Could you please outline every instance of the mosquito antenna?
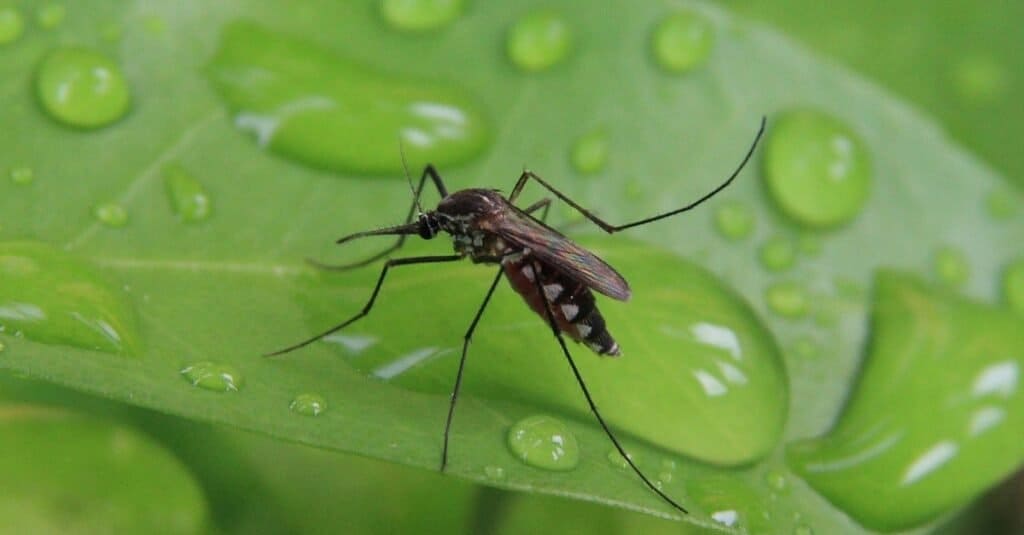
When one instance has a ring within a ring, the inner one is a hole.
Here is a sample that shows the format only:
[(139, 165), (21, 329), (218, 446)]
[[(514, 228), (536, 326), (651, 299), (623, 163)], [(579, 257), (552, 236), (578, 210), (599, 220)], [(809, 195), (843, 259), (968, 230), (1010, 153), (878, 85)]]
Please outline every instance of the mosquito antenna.
[(419, 202), (419, 195), (415, 187), (412, 182), (404, 150), (404, 145), (401, 138), (399, 138), (399, 146), (400, 154), (406, 178), (413, 196), (415, 206), (419, 214), (423, 213), (422, 207)]

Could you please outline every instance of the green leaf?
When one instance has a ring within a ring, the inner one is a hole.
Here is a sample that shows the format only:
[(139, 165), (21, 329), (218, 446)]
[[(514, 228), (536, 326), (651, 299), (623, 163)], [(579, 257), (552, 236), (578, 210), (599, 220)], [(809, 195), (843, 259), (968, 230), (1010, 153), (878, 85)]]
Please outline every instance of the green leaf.
[(40, 406), (0, 403), (0, 467), (4, 474), (4, 484), (0, 490), (0, 510), (5, 530), (22, 533), (83, 533), (118, 532), (198, 533), (205, 525), (207, 511), (203, 496), (196, 482), (183, 466), (150, 438), (126, 428), (59, 410)]
[[(986, 216), (985, 200), (1001, 180), (947, 140), (934, 125), (861, 79), (817, 59), (770, 30), (746, 24), (704, 4), (693, 4), (716, 32), (711, 54), (702, 68), (670, 75), (653, 63), (648, 49), (651, 32), (671, 10), (655, 3), (589, 2), (478, 4), (448, 27), (410, 35), (384, 25), (373, 2), (306, 2), (299, 8), (278, 0), (153, 3), (86, 0), (69, 5), (66, 20), (53, 31), (30, 28), (0, 59), (0, 124), (19, 136), (0, 142), (0, 167), (18, 171), (19, 181), (0, 180), (0, 239), (44, 241), (104, 270), (110, 295), (124, 293), (138, 316), (142, 353), (131, 357), (4, 336), (0, 367), (154, 409), (409, 465), (436, 469), (455, 355), (493, 271), (468, 264), (394, 269), (371, 316), (347, 332), (349, 348), (374, 340), (361, 357), (336, 343), (322, 343), (274, 361), (259, 356), (337, 324), (360, 308), (377, 276), (376, 268), (322, 275), (302, 263), (304, 257), (343, 262), (361, 258), (385, 244), (368, 240), (335, 251), (331, 242), (346, 233), (400, 222), (409, 209), (409, 190), (400, 172), (371, 179), (356, 173), (315, 171), (316, 162), (296, 161), (259, 149), (204, 76), (227, 26), (242, 19), (406, 81), (456, 85), (478, 100), (492, 127), (483, 155), (461, 166), (440, 169), (451, 190), (474, 186), (510, 189), (524, 164), (612, 223), (626, 222), (681, 206), (711, 190), (736, 167), (762, 116), (807, 107), (836, 117), (858, 135), (870, 156), (872, 171), (867, 202), (850, 224), (827, 234), (806, 235), (775, 210), (758, 182), (761, 154), (726, 193), (697, 211), (606, 239), (588, 239), (636, 288), (632, 303), (599, 302), (626, 354), (619, 360), (599, 359), (580, 346), (572, 348), (601, 405), (628, 433), (621, 436), (637, 463), (694, 512), (685, 520), (708, 527), (735, 520), (753, 530), (767, 522), (783, 533), (806, 525), (821, 533), (865, 531), (786, 470), (781, 452), (785, 441), (821, 434), (831, 425), (856, 374), (868, 308), (862, 292), (879, 266), (930, 272), (934, 251), (953, 246), (967, 258), (970, 277), (963, 291), (991, 300), (1001, 266), (1020, 249), (1020, 216), (1000, 223)], [(580, 498), (663, 515), (672, 510), (608, 458), (610, 443), (583, 408), (571, 376), (542, 322), (503, 285), (476, 332), (452, 435), (450, 473), (490, 485)], [(698, 283), (712, 285), (709, 294), (741, 295), (753, 310), (731, 297), (710, 304), (728, 304), (767, 348), (781, 346), (788, 382), (769, 348), (741, 369), (756, 393), (720, 412), (708, 389), (686, 401), (659, 402), (661, 392), (701, 363), (692, 343), (671, 338), (658, 322), (682, 309), (695, 316), (702, 302), (683, 302), (679, 289)], [(118, 60), (132, 90), (132, 110), (119, 123), (93, 132), (73, 131), (49, 119), (33, 100), (31, 80), (39, 61), (59, 43), (90, 47)], [(541, 73), (523, 74), (503, 57), (507, 28), (542, 5), (554, 9), (572, 26), (573, 44), (564, 60)], [(546, 472), (519, 463), (504, 444), (510, 424), (538, 412), (562, 418), (580, 443), (580, 465), (570, 472)], [(161, 179), (168, 168), (187, 172), (202, 185), (214, 209), (204, 220), (184, 224)], [(455, 349), (397, 384), (367, 377), (360, 358), (393, 360), (421, 348)], [(759, 267), (757, 246), (781, 234), (810, 244), (794, 267), (780, 274)], [(771, 283), (795, 281), (806, 291), (813, 321), (772, 314), (764, 294)], [(715, 213), (728, 199), (746, 208), (756, 219), (752, 237), (730, 242), (716, 233)], [(607, 132), (607, 162), (584, 177), (572, 168), (572, 142), (595, 131)], [(238, 392), (195, 388), (178, 371), (204, 360), (237, 374)], [(290, 401), (304, 392), (323, 396), (328, 408), (318, 417), (290, 411)], [(127, 209), (127, 224), (111, 227), (93, 218), (94, 207), (114, 201)], [(448, 243), (415, 243), (401, 254), (447, 254)], [(397, 132), (390, 146), (370, 146), (367, 153), (399, 156)], [(717, 443), (728, 460), (689, 447)], [(744, 468), (723, 468), (703, 459), (731, 464), (743, 458)], [(742, 413), (765, 399), (764, 412)], [(530, 184), (525, 202), (543, 193)], [(415, 153), (409, 168), (427, 163)], [(555, 210), (555, 225), (569, 212)]]

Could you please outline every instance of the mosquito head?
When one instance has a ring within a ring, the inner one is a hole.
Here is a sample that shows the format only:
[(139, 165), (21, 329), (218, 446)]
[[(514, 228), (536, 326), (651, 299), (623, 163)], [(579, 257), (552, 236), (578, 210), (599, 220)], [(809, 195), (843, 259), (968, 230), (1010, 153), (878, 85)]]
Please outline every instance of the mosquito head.
[(429, 212), (425, 213), (420, 213), (418, 220), (418, 233), (421, 238), (428, 240), (434, 238), (442, 229), (439, 220), (434, 212)]

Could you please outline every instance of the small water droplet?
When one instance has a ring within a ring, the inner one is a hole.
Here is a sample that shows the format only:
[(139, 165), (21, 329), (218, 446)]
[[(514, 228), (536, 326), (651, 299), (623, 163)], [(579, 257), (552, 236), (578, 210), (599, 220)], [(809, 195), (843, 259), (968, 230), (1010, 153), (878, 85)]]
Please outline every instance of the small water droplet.
[(484, 467), (484, 473), (487, 478), (493, 481), (500, 481), (505, 479), (506, 475), (505, 469), (503, 467), (490, 465)]
[(289, 407), (292, 411), (305, 416), (317, 416), (327, 409), (327, 404), (325, 398), (319, 394), (307, 393), (298, 394), (290, 403)]
[(10, 179), (14, 184), (25, 185), (34, 181), (35, 175), (33, 169), (29, 167), (23, 166), (11, 169), (10, 174)]
[(720, 204), (715, 211), (714, 220), (717, 231), (725, 238), (731, 241), (737, 241), (750, 236), (754, 228), (754, 216), (752, 210), (746, 205), (738, 201), (730, 200)]
[(173, 211), (183, 222), (196, 222), (204, 220), (209, 217), (211, 209), (209, 196), (201, 183), (182, 166), (175, 164), (170, 164), (163, 169), (163, 174), (166, 192)]
[(24, 28), (24, 19), (21, 13), (17, 8), (10, 6), (0, 7), (0, 45), (11, 43), (19, 39), (23, 32)]
[(651, 40), (651, 49), (657, 63), (665, 70), (672, 73), (683, 73), (693, 70), (706, 62), (714, 44), (714, 34), (712, 25), (704, 16), (691, 11), (678, 11), (664, 18), (654, 30)]
[(121, 204), (114, 202), (108, 202), (97, 205), (93, 211), (94, 216), (102, 223), (110, 227), (122, 227), (126, 225), (128, 221), (128, 214), (126, 210)]
[(848, 125), (833, 117), (814, 110), (798, 110), (789, 112), (777, 119), (766, 142), (765, 153), (765, 178), (769, 192), (783, 213), (805, 225), (818, 228), (833, 227), (850, 221), (861, 211), (868, 197), (871, 170), (867, 151), (860, 139)]
[(233, 366), (209, 361), (204, 361), (186, 366), (180, 370), (181, 375), (192, 385), (203, 389), (221, 392), (238, 391), (242, 384), (242, 379), (240, 374)]
[(608, 136), (603, 130), (597, 129), (582, 136), (575, 141), (571, 150), (570, 160), (573, 166), (578, 173), (586, 175), (598, 173), (605, 167), (608, 155)]
[(661, 465), (663, 470), (671, 472), (677, 470), (677, 464), (675, 460), (669, 459), (663, 459)]
[(786, 270), (790, 268), (795, 264), (796, 256), (796, 248), (792, 240), (782, 236), (774, 236), (766, 241), (761, 247), (759, 253), (759, 258), (762, 265), (769, 271), (774, 272), (778, 272)]
[(146, 33), (152, 36), (159, 36), (164, 34), (166, 30), (166, 23), (163, 18), (155, 15), (149, 15), (142, 18), (142, 27)]
[(1024, 257), (1013, 262), (1004, 269), (1002, 285), (1004, 301), (1010, 306), (1016, 310), (1024, 312)]
[(773, 490), (780, 493), (784, 492), (788, 489), (789, 483), (785, 473), (776, 469), (770, 469), (764, 475), (764, 482)]
[(803, 286), (798, 283), (790, 281), (775, 282), (767, 287), (766, 294), (766, 299), (769, 307), (778, 314), (786, 317), (793, 318), (803, 317), (807, 314), (809, 307), (809, 298), (806, 291)]
[(516, 66), (525, 71), (536, 72), (548, 69), (565, 59), (572, 46), (572, 33), (569, 26), (560, 15), (551, 11), (539, 11), (523, 17), (513, 25), (509, 32), (507, 40), (507, 53), (510, 59)]
[(527, 464), (541, 469), (565, 471), (575, 468), (579, 461), (579, 449), (577, 440), (562, 421), (546, 415), (535, 415), (519, 421), (510, 428), (507, 441), (509, 447), (514, 455)]
[(814, 535), (813, 529), (806, 525), (798, 525), (794, 530), (794, 535)]
[(82, 128), (96, 128), (108, 125), (123, 117), (128, 110), (130, 103), (129, 89), (119, 66), (106, 56), (87, 48), (58, 48), (46, 56), (38, 70), (35, 87), (38, 99), (44, 109), (53, 119), (70, 126)]
[[(611, 464), (617, 468), (622, 469), (626, 469), (630, 468), (629, 464), (624, 457), (620, 454), (618, 450), (613, 448), (607, 453), (607, 458)], [(628, 453), (630, 460), (632, 460), (632, 455)]]
[(936, 276), (940, 282), (950, 287), (959, 287), (966, 283), (970, 275), (970, 268), (966, 257), (963, 252), (950, 246), (943, 246), (936, 251), (934, 255), (934, 268)]
[(36, 14), (36, 20), (38, 25), (45, 30), (54, 29), (62, 23), (66, 17), (67, 12), (65, 6), (61, 4), (47, 4), (38, 10)]
[(658, 474), (658, 481), (662, 482), (663, 484), (667, 484), (671, 483), (674, 477), (674, 473), (670, 471), (663, 471)]
[(997, 190), (989, 193), (985, 199), (986, 212), (994, 219), (1002, 221), (1012, 218), (1018, 210), (1018, 201), (1014, 198), (1014, 194), (1008, 190)]
[(463, 7), (463, 0), (381, 0), (381, 12), (385, 20), (393, 27), (400, 30), (415, 31), (433, 30), (444, 26), (452, 22), (461, 14)]
[(800, 253), (809, 256), (816, 256), (822, 252), (822, 241), (821, 237), (814, 233), (810, 232), (804, 232), (798, 237), (797, 246)]

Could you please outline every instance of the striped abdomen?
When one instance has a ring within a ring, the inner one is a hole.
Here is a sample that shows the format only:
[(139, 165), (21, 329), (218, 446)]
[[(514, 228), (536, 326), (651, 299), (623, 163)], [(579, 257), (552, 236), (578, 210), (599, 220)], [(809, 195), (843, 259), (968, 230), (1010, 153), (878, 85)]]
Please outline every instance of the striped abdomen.
[(548, 316), (544, 309), (545, 303), (538, 291), (535, 279), (538, 276), (559, 329), (577, 342), (582, 342), (600, 355), (617, 356), (621, 355), (619, 347), (605, 327), (605, 322), (596, 306), (594, 295), (584, 284), (565, 276), (556, 270), (546, 266), (527, 256), (518, 261), (505, 263), (503, 267), (506, 275), (514, 289), (522, 296), (529, 306), (547, 322)]

